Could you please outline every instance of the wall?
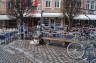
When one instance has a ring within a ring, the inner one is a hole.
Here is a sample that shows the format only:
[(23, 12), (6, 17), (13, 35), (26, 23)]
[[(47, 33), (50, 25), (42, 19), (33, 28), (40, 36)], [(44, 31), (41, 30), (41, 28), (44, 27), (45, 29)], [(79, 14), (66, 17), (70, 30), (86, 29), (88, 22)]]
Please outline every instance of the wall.
[(6, 14), (6, 10), (7, 12), (6, 7), (6, 0), (0, 0), (0, 14)]
[(95, 1), (95, 9), (93, 10), (90, 9), (90, 10), (86, 8), (87, 0), (82, 0), (82, 10), (84, 14), (96, 14), (96, 0), (88, 0), (91, 1)]
[[(42, 10), (44, 10), (46, 12), (51, 12), (56, 13), (56, 12), (60, 13), (61, 11), (61, 9), (59, 8), (55, 8), (54, 5), (54, 1), (56, 0), (49, 0), (51, 1), (51, 5), (50, 8), (46, 8), (46, 0), (42, 0)], [(59, 1), (60, 1), (61, 0), (59, 0)]]

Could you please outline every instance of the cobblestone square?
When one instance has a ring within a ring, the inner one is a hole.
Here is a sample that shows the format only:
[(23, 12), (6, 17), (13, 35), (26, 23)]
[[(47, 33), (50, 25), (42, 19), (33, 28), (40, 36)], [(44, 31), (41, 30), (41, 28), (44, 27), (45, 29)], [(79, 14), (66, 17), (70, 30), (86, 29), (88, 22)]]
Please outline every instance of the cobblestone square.
[[(66, 53), (66, 48), (61, 46), (60, 48), (60, 46), (50, 45), (34, 45), (30, 44), (30, 40), (24, 40), (22, 41), (18, 40), (20, 41), (15, 41), (12, 43), (8, 45), (7, 45), (3, 48), (4, 50), (12, 55), (20, 56), (21, 58), (22, 55), (29, 59), (29, 60), (33, 61), (33, 63), (36, 63), (34, 62), (38, 63), (71, 63), (72, 61), (73, 60), (69, 58), (67, 52)], [(26, 61), (25, 59), (24, 61)]]
[[(0, 63), (81, 63), (81, 61), (80, 60), (76, 60), (69, 57), (67, 52), (67, 48), (63, 46), (57, 45), (34, 45), (30, 44), (30, 40), (18, 40), (16, 41), (15, 41), (7, 45), (0, 48)], [(85, 63), (84, 61), (83, 63)]]

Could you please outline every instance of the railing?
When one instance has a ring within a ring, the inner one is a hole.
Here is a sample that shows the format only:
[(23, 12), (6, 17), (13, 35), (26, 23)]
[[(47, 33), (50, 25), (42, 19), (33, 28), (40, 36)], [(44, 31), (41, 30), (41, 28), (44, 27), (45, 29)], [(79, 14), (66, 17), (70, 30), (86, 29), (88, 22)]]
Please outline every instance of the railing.
[(0, 35), (0, 44), (4, 44), (4, 45), (9, 43), (13, 41), (13, 39), (14, 41), (17, 36), (18, 31), (15, 29), (5, 29), (7, 30), (3, 30), (3, 33), (1, 30)]

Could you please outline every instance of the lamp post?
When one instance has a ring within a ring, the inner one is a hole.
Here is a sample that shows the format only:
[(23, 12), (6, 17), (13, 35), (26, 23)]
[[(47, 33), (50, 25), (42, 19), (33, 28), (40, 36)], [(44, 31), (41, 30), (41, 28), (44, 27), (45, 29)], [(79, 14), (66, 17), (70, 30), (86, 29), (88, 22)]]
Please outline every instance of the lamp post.
[(43, 13), (44, 11), (42, 9), (41, 14), (40, 25), (40, 31), (42, 34), (42, 30), (43, 18)]
[(43, 23), (43, 15), (44, 11), (42, 9), (41, 14), (41, 21), (40, 19), (41, 23), (41, 27)]
[(42, 33), (43, 29), (43, 24), (42, 26), (43, 22), (43, 13), (44, 11), (42, 9), (41, 14), (40, 25), (40, 33), (39, 40), (39, 44), (44, 44), (42, 37), (43, 35), (43, 31)]

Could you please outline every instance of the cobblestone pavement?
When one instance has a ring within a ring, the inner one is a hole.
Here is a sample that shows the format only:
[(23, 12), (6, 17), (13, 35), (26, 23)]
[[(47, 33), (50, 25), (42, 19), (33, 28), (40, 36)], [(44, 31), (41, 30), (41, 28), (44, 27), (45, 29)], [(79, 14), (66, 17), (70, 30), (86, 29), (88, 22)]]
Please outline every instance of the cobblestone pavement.
[(30, 58), (34, 60), (34, 63), (36, 62), (39, 63), (74, 63), (73, 60), (69, 58), (65, 47), (63, 47), (52, 45), (38, 45), (38, 46), (30, 44), (30, 41), (29, 40), (25, 41), (27, 40), (23, 41), (18, 40), (20, 41), (15, 41), (12, 43), (4, 47), (4, 49), (12, 54), (18, 54), (16, 55), (20, 54), (24, 54), (25, 56)]
[[(11, 57), (13, 55), (13, 57), (16, 57), (17, 60), (16, 61), (18, 60), (19, 61), (19, 59), (22, 59), (22, 61), (25, 61), (25, 62), (21, 62), (21, 63), (28, 63), (27, 61), (28, 61), (27, 59), (29, 59), (29, 62), (30, 62), (30, 59), (33, 63), (86, 63), (80, 60), (75, 60), (69, 57), (67, 53), (67, 49), (64, 47), (63, 46), (57, 46), (57, 45), (32, 45), (32, 44), (30, 44), (30, 40), (24, 40), (22, 41), (22, 40), (18, 40), (13, 42), (14, 42), (8, 45), (7, 45), (3, 48), (6, 51), (10, 53), (9, 57), (10, 57), (11, 60)], [(20, 63), (20, 62), (15, 62), (15, 61), (13, 63)], [(25, 57), (28, 58), (25, 60)], [(24, 58), (23, 60), (22, 58)], [(18, 59), (18, 58), (20, 58)], [(7, 54), (8, 55), (8, 54)], [(7, 57), (7, 56), (6, 57)], [(12, 59), (13, 59), (13, 58)], [(15, 60), (15, 59), (14, 60)], [(9, 63), (10, 63), (10, 62)]]
[(2, 48), (0, 48), (0, 63), (34, 63), (31, 61), (26, 57), (22, 54), (20, 55), (14, 55), (9, 53)]

